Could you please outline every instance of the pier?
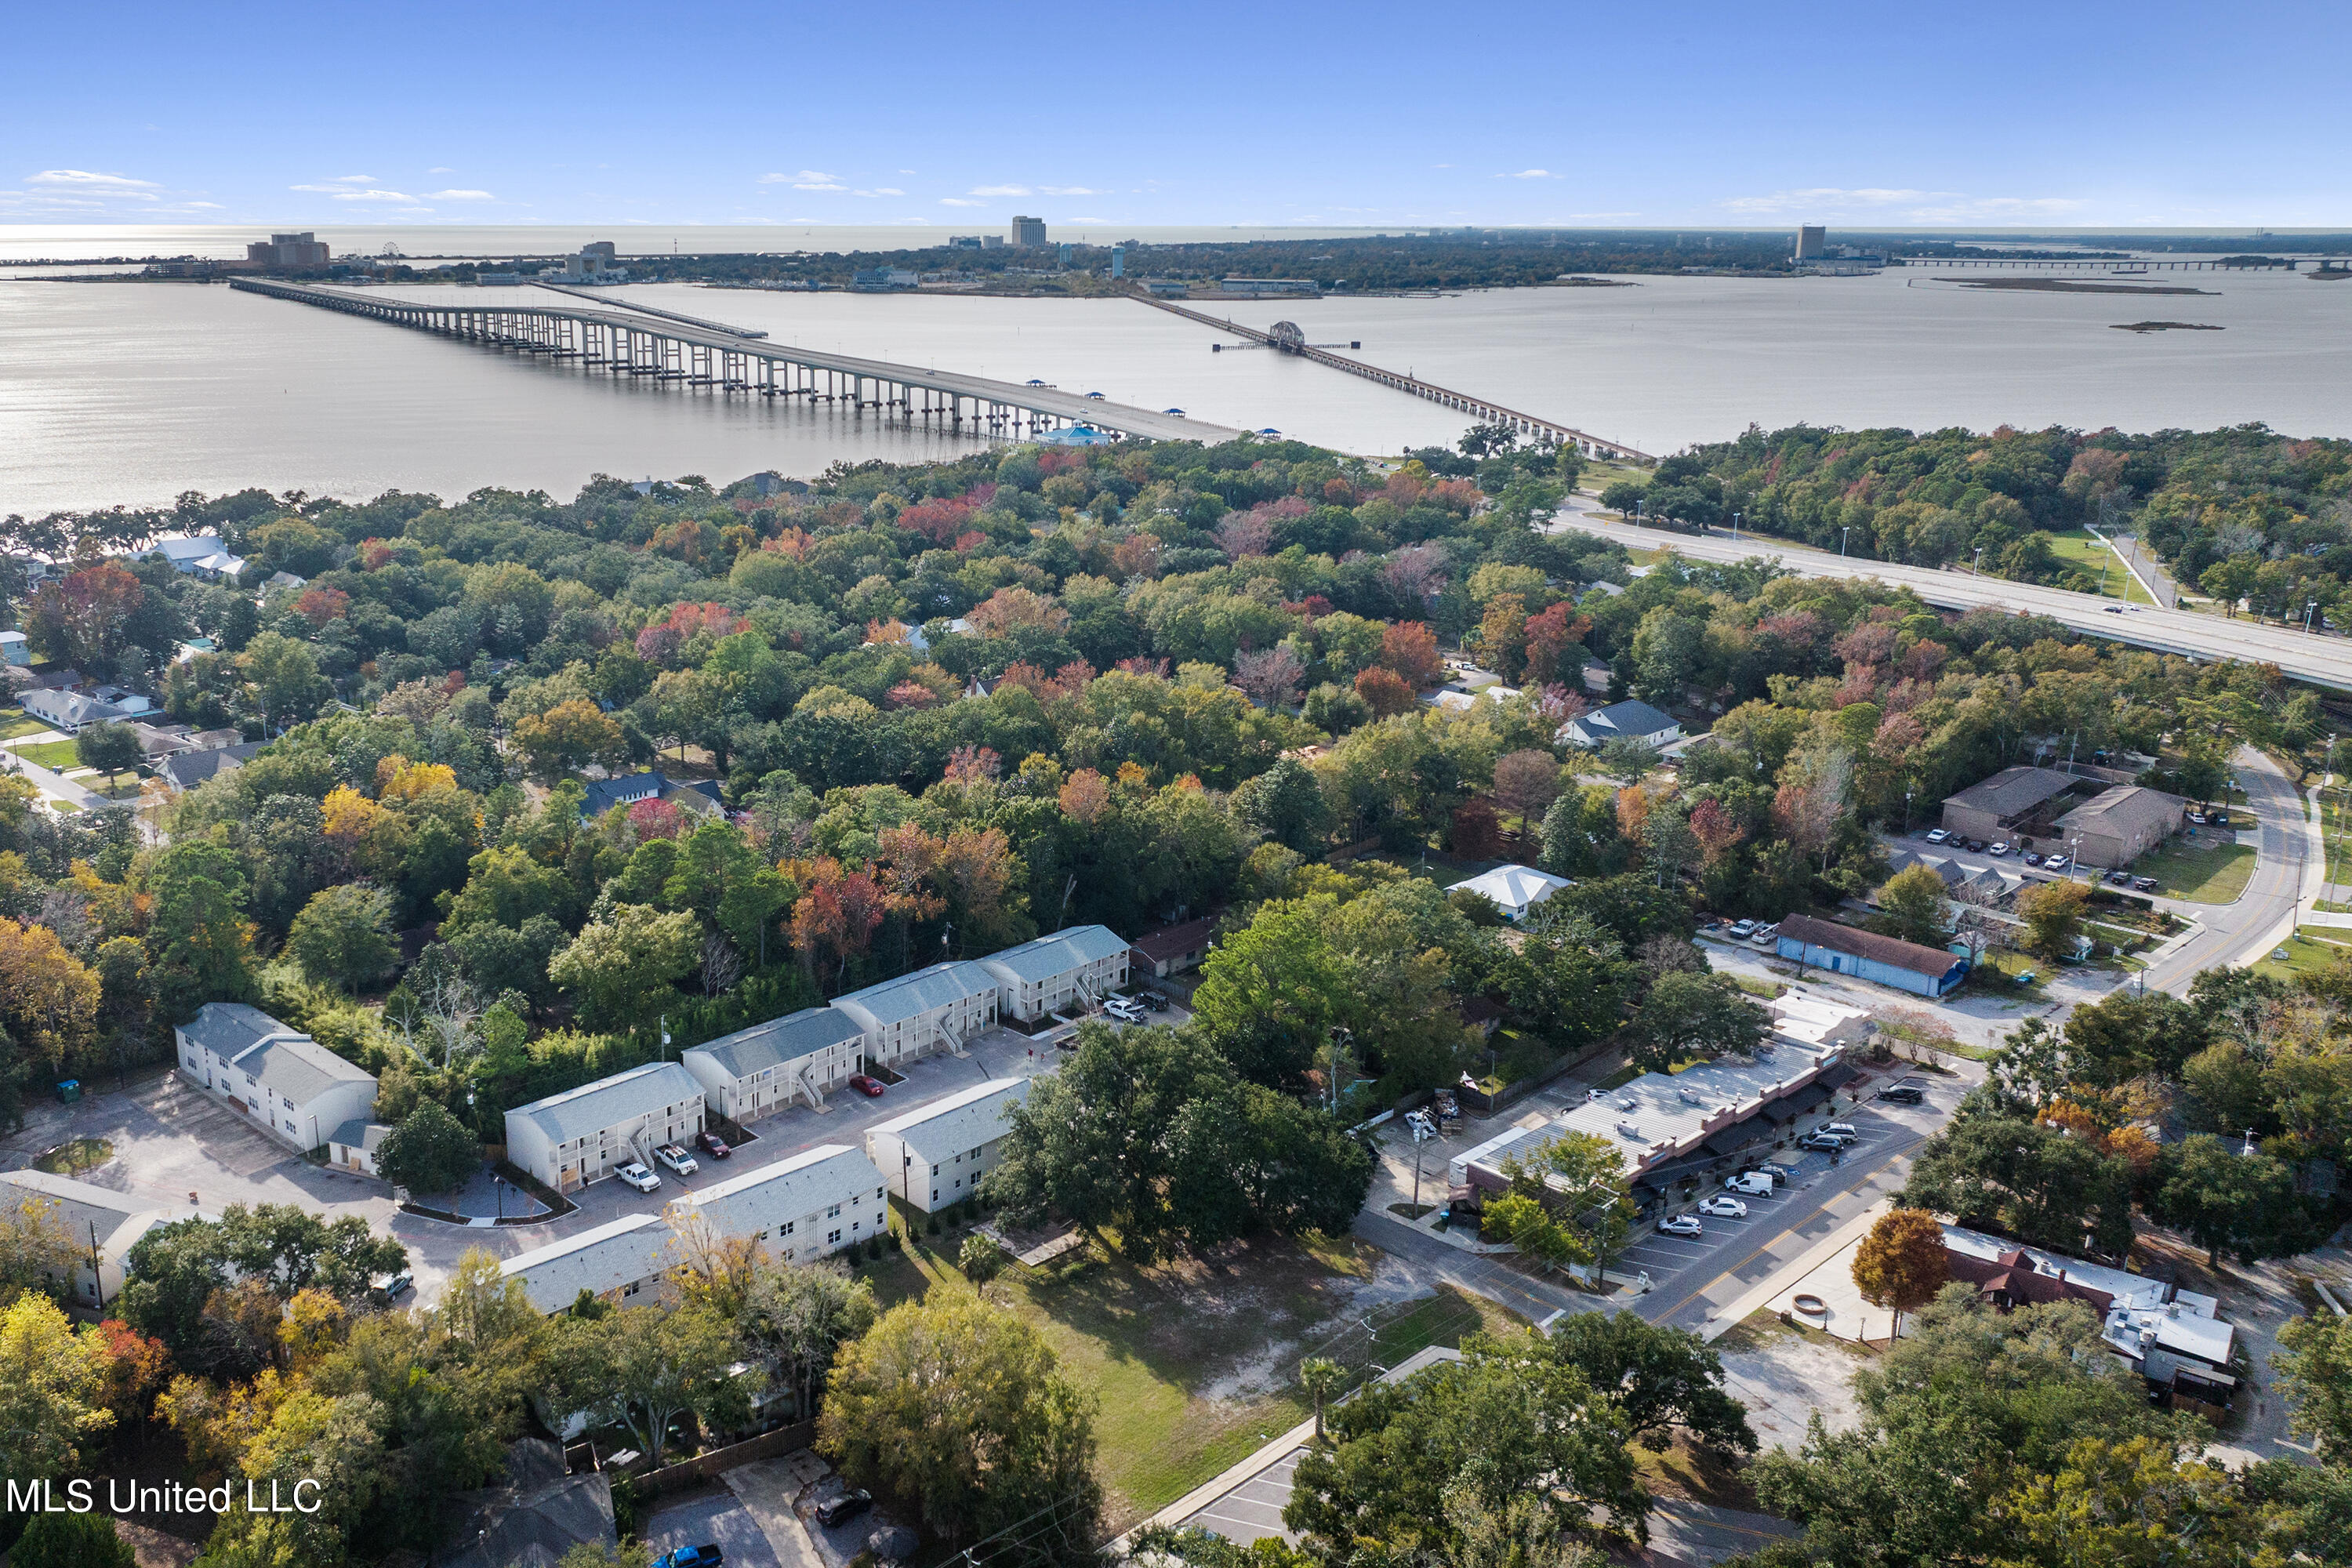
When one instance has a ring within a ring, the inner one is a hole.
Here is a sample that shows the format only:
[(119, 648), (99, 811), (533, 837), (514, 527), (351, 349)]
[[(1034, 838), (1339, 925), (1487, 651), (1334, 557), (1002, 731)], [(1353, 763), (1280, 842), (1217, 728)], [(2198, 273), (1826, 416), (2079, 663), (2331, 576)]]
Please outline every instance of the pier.
[(1535, 439), (1572, 447), (1586, 457), (1643, 464), (1657, 460), (1650, 455), (1547, 418), (1507, 408), (1494, 402), (1381, 368), (1303, 342), (1269, 331), (1263, 331), (1139, 293), (1133, 297), (1141, 302), (1243, 338), (1259, 346), (1276, 349), (1464, 412), (1486, 423), (1504, 425)]
[(1994, 269), (2014, 271), (2060, 271), (2095, 273), (2138, 273), (2162, 270), (2179, 271), (2233, 271), (2298, 270), (2302, 260), (2312, 260), (2315, 270), (2340, 269), (2348, 264), (2341, 258), (2295, 258), (2258, 257), (2249, 259), (2212, 257), (2194, 258), (1979, 258), (1941, 259), (1925, 256), (1891, 258), (1886, 265), (1916, 268)]
[(746, 339), (739, 331), (635, 311), (498, 299), (509, 291), (448, 289), (449, 300), (425, 302), (356, 289), (235, 279), (230, 288), (510, 351), (572, 361), (614, 374), (731, 395), (806, 399), (908, 425), (1001, 440), (1029, 437), (1079, 425), (1150, 439), (1221, 442), (1241, 437), (1240, 431), (1061, 391)]

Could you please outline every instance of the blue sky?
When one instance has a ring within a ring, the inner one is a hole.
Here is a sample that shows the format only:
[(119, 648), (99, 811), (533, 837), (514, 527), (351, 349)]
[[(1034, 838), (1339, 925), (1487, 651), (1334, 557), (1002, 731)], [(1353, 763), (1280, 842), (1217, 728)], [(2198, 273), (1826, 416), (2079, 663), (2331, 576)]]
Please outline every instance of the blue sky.
[(2258, 5), (2085, 4), (1906, 5), (1228, 4), (1138, 6), (734, 4), (511, 6), (130, 4), (15, 7), (9, 17), (13, 79), (0, 107), (0, 223), (545, 224), (923, 223), (978, 230), (1024, 211), (1060, 224), (1738, 226), (2352, 226), (2339, 79), (2352, 25), (2342, 9)]

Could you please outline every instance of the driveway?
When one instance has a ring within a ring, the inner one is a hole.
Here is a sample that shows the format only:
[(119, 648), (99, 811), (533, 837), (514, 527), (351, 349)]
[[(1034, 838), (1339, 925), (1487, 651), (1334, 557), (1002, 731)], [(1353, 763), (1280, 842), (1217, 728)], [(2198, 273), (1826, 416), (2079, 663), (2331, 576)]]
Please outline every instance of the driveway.
[(745, 1505), (724, 1486), (714, 1486), (667, 1502), (642, 1523), (641, 1539), (656, 1558), (681, 1547), (715, 1543), (722, 1549), (724, 1563), (742, 1568), (788, 1568), (772, 1547), (768, 1536)]

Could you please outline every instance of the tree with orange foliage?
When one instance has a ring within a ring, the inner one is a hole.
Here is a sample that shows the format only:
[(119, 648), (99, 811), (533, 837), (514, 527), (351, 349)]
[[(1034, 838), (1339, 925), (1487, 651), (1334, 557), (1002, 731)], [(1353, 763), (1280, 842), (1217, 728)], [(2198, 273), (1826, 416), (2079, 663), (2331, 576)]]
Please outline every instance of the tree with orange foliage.
[(1853, 1280), (1865, 1300), (1893, 1313), (1890, 1341), (1899, 1328), (1901, 1315), (1927, 1305), (1949, 1279), (1948, 1255), (1941, 1225), (1924, 1208), (1894, 1208), (1879, 1217), (1860, 1244), (1852, 1267)]
[(1530, 684), (1548, 685), (1577, 676), (1582, 661), (1577, 660), (1578, 668), (1568, 668), (1569, 649), (1580, 647), (1591, 629), (1591, 617), (1572, 614), (1570, 605), (1564, 600), (1528, 618), (1525, 627), (1526, 679)]
[(316, 586), (306, 589), (296, 602), (295, 610), (315, 628), (323, 629), (329, 623), (347, 616), (351, 595), (342, 590), (330, 586)]
[(1691, 811), (1686, 823), (1701, 850), (1705, 866), (1711, 869), (1746, 837), (1746, 831), (1717, 801), (1711, 798), (1700, 801)]
[(1524, 667), (1528, 620), (1521, 596), (1516, 594), (1497, 594), (1486, 605), (1477, 632), (1481, 658), (1507, 682), (1517, 682)]
[(119, 1319), (105, 1319), (96, 1328), (106, 1351), (100, 1401), (121, 1422), (145, 1422), (152, 1417), (154, 1394), (164, 1385), (172, 1366), (169, 1351), (160, 1340), (140, 1334)]
[(1616, 797), (1616, 815), (1622, 837), (1631, 842), (1640, 842), (1643, 826), (1651, 810), (1652, 802), (1648, 794), (1642, 786), (1635, 784), (1620, 788)]
[(1093, 768), (1081, 768), (1068, 777), (1058, 791), (1058, 801), (1063, 811), (1083, 825), (1091, 827), (1108, 808), (1110, 795), (1109, 785), (1101, 773)]
[(837, 977), (845, 976), (850, 959), (866, 952), (886, 912), (887, 894), (867, 870), (845, 871), (838, 861), (826, 856), (813, 863), (800, 879), (806, 890), (793, 907), (790, 927), (793, 944), (813, 969), (821, 954), (834, 956), (839, 966)]
[(1443, 679), (1444, 666), (1433, 629), (1425, 622), (1399, 622), (1388, 624), (1383, 630), (1378, 664), (1389, 669), (1415, 689), (1434, 685)]
[(1405, 679), (1385, 666), (1374, 665), (1359, 673), (1354, 683), (1355, 693), (1366, 703), (1376, 718), (1385, 718), (1410, 711), (1417, 702), (1416, 691)]
[(1069, 613), (1048, 598), (1019, 585), (999, 588), (990, 598), (973, 608), (965, 618), (975, 631), (985, 637), (1001, 637), (1024, 627), (1037, 627), (1051, 631), (1064, 630), (1069, 624)]

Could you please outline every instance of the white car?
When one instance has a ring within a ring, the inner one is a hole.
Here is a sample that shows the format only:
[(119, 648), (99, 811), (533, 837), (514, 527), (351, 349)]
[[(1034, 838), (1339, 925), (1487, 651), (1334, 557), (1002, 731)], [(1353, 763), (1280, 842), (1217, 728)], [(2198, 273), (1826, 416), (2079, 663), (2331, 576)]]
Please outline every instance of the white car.
[(633, 1161), (620, 1167), (614, 1173), (625, 1183), (641, 1193), (652, 1193), (661, 1185), (659, 1176), (642, 1163)]
[(1435, 1139), (1438, 1135), (1438, 1130), (1434, 1121), (1425, 1111), (1416, 1110), (1406, 1113), (1404, 1121), (1415, 1142)]
[(1729, 935), (1736, 940), (1746, 940), (1754, 933), (1757, 928), (1757, 922), (1748, 919), (1743, 919), (1735, 922), (1729, 929)]
[(1854, 1139), (1859, 1137), (1858, 1130), (1853, 1123), (1842, 1121), (1832, 1121), (1817, 1128), (1816, 1131), (1849, 1139)]
[(1702, 1200), (1697, 1205), (1698, 1213), (1711, 1216), (1745, 1218), (1748, 1212), (1746, 1204), (1737, 1199), (1722, 1195), (1714, 1195)]
[(2050, 856), (2044, 862), (2044, 868), (2054, 872), (2066, 870), (2072, 863), (2070, 857), (2063, 854)]
[(681, 1176), (694, 1173), (698, 1168), (698, 1162), (684, 1149), (674, 1144), (666, 1144), (656, 1148), (656, 1155), (660, 1163)]
[(1929, 830), (1925, 837), (1927, 842), (1932, 845), (1940, 845), (1945, 843), (1952, 837), (1948, 830), (1939, 827)]
[(1990, 846), (1988, 852), (1992, 858), (2005, 857), (2011, 851), (2011, 845), (2006, 841), (1997, 841)]
[(1748, 940), (1751, 946), (1760, 949), (1769, 949), (1777, 945), (1778, 923), (1758, 927)]
[(1654, 1227), (1659, 1235), (1685, 1237), (1696, 1237), (1703, 1235), (1703, 1226), (1698, 1219), (1687, 1215), (1661, 1219)]
[(1111, 997), (1103, 1004), (1103, 1010), (1107, 1015), (1124, 1022), (1134, 1023), (1142, 1021), (1145, 1016), (1144, 1011), (1139, 1005), (1124, 997)]

